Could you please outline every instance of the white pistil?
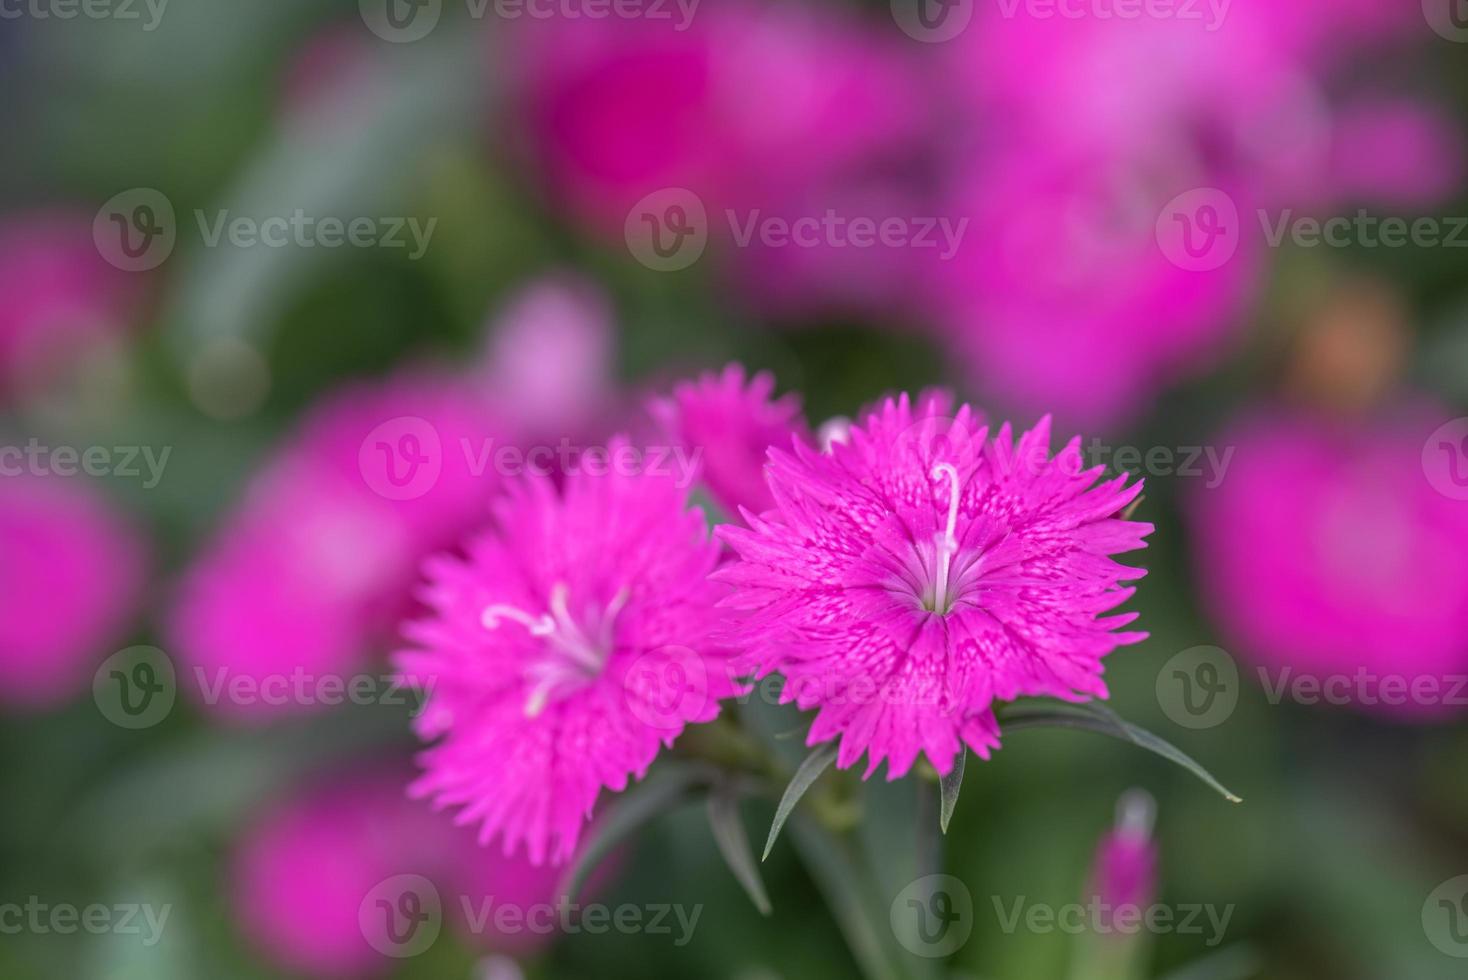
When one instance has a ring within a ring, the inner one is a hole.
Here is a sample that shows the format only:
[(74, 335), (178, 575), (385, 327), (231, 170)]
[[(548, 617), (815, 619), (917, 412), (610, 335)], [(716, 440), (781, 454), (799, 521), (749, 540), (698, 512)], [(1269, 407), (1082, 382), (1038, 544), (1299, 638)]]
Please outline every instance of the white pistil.
[(939, 463), (932, 469), (932, 476), (936, 478), (946, 475), (949, 481), (950, 496), (946, 528), (936, 541), (939, 560), (935, 586), (933, 610), (941, 614), (946, 612), (951, 561), (958, 548), (956, 529), (960, 489), (957, 469), (950, 463)]
[(549, 612), (536, 616), (514, 606), (499, 604), (487, 606), (481, 615), (482, 625), (489, 630), (496, 630), (504, 619), (513, 621), (525, 627), (532, 636), (546, 640), (550, 647), (565, 658), (546, 660), (531, 668), (528, 679), (533, 683), (525, 705), (525, 716), (534, 718), (543, 712), (557, 688), (600, 673), (613, 647), (615, 620), (630, 598), (630, 591), (624, 588), (615, 595), (595, 626), (599, 642), (593, 643), (571, 614), (569, 607), (569, 591), (566, 583), (556, 583), (548, 599)]
[(521, 624), (534, 636), (541, 637), (549, 636), (556, 629), (556, 624), (548, 614), (535, 617), (516, 607), (502, 604), (494, 604), (484, 610), (481, 617), (482, 626), (489, 630), (497, 630), (501, 619), (508, 619)]

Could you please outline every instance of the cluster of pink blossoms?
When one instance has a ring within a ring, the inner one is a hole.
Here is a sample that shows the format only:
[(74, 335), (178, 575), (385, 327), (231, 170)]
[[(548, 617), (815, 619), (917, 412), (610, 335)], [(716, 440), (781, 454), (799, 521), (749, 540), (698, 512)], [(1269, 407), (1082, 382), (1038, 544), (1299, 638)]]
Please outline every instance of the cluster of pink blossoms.
[[(690, 725), (707, 721), (752, 678), (777, 671), (788, 679), (783, 697), (817, 712), (807, 740), (813, 745), (840, 738), (838, 766), (868, 755), (868, 777), (886, 759), (889, 780), (906, 774), (921, 753), (945, 775), (965, 744), (984, 758), (998, 745), (997, 702), (1037, 694), (1077, 701), (1106, 697), (1102, 658), (1145, 634), (1122, 630), (1135, 615), (1115, 612), (1142, 573), (1112, 556), (1141, 547), (1152, 526), (1120, 517), (1139, 496), (1140, 484), (1083, 467), (1078, 438), (1052, 456), (1049, 420), (1016, 438), (1007, 424), (994, 432), (966, 405), (947, 417), (947, 395), (890, 398), (865, 413), (823, 452), (814, 446), (791, 400), (773, 401), (773, 380), (732, 369), (681, 387), (654, 408), (669, 431), (707, 440), (702, 473), (717, 498), (740, 507), (741, 524), (722, 524), (714, 536), (678, 482), (661, 475), (577, 472), (562, 482), (536, 477), (510, 484), (496, 503), (492, 525), (461, 551), (430, 560), (422, 599), (431, 612), (409, 625), (400, 668), (433, 688), (418, 731), (432, 741), (417, 790), (502, 840), (507, 853), (524, 844), (533, 863), (569, 858), (603, 788), (620, 792)], [(772, 440), (752, 454), (754, 437)]]

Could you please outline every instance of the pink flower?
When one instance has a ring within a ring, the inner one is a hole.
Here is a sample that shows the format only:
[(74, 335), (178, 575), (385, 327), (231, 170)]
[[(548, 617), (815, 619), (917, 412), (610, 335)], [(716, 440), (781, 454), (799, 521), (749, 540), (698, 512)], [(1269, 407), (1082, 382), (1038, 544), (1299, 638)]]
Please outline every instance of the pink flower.
[(99, 495), (85, 484), (56, 477), (2, 476), (0, 484), (0, 620), (0, 668), (6, 680), (0, 687), (0, 703), (23, 709), (53, 708), (86, 688), (95, 665), (122, 643), (139, 604), (147, 563), (147, 548), (141, 535)]
[(768, 372), (758, 373), (747, 381), (742, 365), (729, 364), (720, 374), (706, 373), (694, 381), (677, 384), (671, 397), (654, 399), (648, 408), (670, 439), (699, 461), (700, 476), (717, 502), (733, 516), (743, 507), (760, 513), (774, 503), (763, 476), (767, 450), (771, 447), (786, 449), (797, 439), (809, 443), (812, 437), (801, 414), (799, 397), (791, 393), (774, 399), (775, 378)]
[[(1152, 407), (1160, 391), (1214, 367), (1237, 343), (1263, 285), (1261, 212), (1274, 221), (1284, 209), (1320, 218), (1362, 199), (1421, 206), (1456, 188), (1464, 158), (1449, 121), (1419, 100), (1371, 95), (1339, 107), (1329, 97), (1343, 56), (1420, 29), (1413, 12), (1386, 0), (1360, 0), (1323, 19), (1279, 3), (1234, 8), (1215, 25), (1201, 19), (1009, 18), (988, 7), (946, 54), (949, 88), (957, 91), (972, 139), (954, 141), (949, 154), (950, 200), (941, 213), (971, 216), (971, 231), (957, 260), (936, 264), (933, 306), (939, 332), (985, 389), (1016, 411), (1051, 411), (1068, 424), (1114, 428)], [(1202, 269), (1180, 268), (1159, 248), (1158, 223), (1172, 200), (1187, 192), (1211, 188), (1225, 192), (1239, 215), (1237, 227), (1226, 213), (1221, 225), (1239, 238), (1236, 253), (1223, 243)]]
[(67, 365), (123, 331), (129, 324), (133, 291), (124, 274), (106, 263), (92, 240), (91, 216), (65, 212), (37, 212), (7, 217), (0, 225), (0, 294), (6, 298), (0, 309), (0, 396), (14, 390), (23, 392), (42, 386)]
[[(717, 699), (734, 693), (725, 651), (710, 642), (722, 617), (715, 605), (725, 590), (708, 580), (720, 550), (707, 536), (702, 513), (686, 509), (686, 494), (668, 478), (611, 471), (601, 475), (582, 467), (559, 493), (549, 479), (535, 476), (512, 486), (496, 505), (494, 527), (468, 543), (465, 557), (439, 556), (427, 563), (428, 585), (422, 595), (432, 615), (405, 627), (414, 648), (399, 657), (403, 672), (435, 685), (417, 731), (436, 742), (423, 756), (425, 774), (414, 789), (444, 806), (460, 806), (459, 823), (481, 822), (481, 840), (501, 834), (507, 853), (524, 844), (533, 863), (566, 861), (602, 788), (622, 791), (631, 775), (641, 779), (662, 745), (670, 745), (688, 722), (709, 721), (718, 714)], [(613, 457), (629, 446), (614, 439)], [(677, 686), (670, 700), (662, 682)]]
[(1151, 835), (1155, 814), (1155, 803), (1145, 792), (1133, 791), (1124, 796), (1118, 805), (1116, 826), (1104, 836), (1097, 847), (1086, 897), (1095, 899), (1105, 912), (1101, 927), (1108, 934), (1116, 929), (1111, 920), (1120, 906), (1146, 908), (1153, 902), (1157, 889), (1158, 851)]
[(971, 216), (973, 233), (955, 259), (940, 265), (940, 333), (993, 398), (1024, 412), (1053, 411), (1066, 423), (1110, 427), (1137, 415), (1165, 387), (1207, 367), (1230, 348), (1256, 285), (1258, 244), (1245, 236), (1237, 253), (1215, 270), (1193, 271), (1174, 265), (1158, 246), (1155, 224), (1170, 197), (1197, 185), (1192, 177), (1148, 189), (1134, 186), (1135, 172), (1147, 162), (1121, 153), (1094, 151), (1066, 155), (1045, 144), (1001, 148), (975, 169), (954, 199), (954, 211)]
[(359, 914), (363, 902), (381, 884), (399, 876), (422, 876), (435, 886), (445, 913), (462, 933), (478, 932), (473, 941), (504, 951), (527, 953), (552, 937), (525, 929), (504, 933), (496, 931), (492, 914), (482, 922), (462, 916), (464, 899), (475, 913), (486, 900), (523, 909), (556, 902), (558, 874), (478, 847), (473, 835), (404, 796), (401, 777), (393, 771), (370, 776), (360, 775), (333, 778), (280, 802), (260, 817), (238, 844), (233, 863), (234, 901), (241, 928), (272, 963), (294, 972), (327, 978), (387, 973), (393, 962), (370, 944)]
[[(1424, 472), (1423, 445), (1452, 413), (1415, 404), (1361, 423), (1283, 409), (1261, 410), (1221, 432), (1216, 442), (1235, 451), (1226, 478), (1214, 489), (1195, 488), (1189, 510), (1198, 575), (1206, 602), (1222, 628), (1228, 647), (1269, 672), (1276, 685), (1305, 675), (1321, 684), (1339, 678), (1330, 689), (1365, 709), (1411, 720), (1443, 716), (1452, 684), (1446, 677), (1468, 671), (1468, 507), (1434, 489)], [(1387, 683), (1420, 690), (1392, 690)]]
[(816, 187), (881, 155), (899, 151), (917, 130), (926, 103), (912, 70), (882, 34), (838, 13), (785, 4), (749, 2), (702, 9), (689, 26), (644, 19), (635, 22), (560, 18), (516, 25), (513, 43), (496, 48), (511, 59), (512, 99), (529, 140), (528, 153), (558, 204), (597, 228), (620, 237), (628, 212), (643, 196), (668, 187), (685, 187), (701, 197), (716, 222), (725, 208), (767, 207)]
[(534, 437), (547, 439), (572, 438), (599, 428), (603, 417), (615, 400), (615, 320), (609, 297), (590, 281), (564, 274), (537, 279), (513, 293), (493, 318), (488, 339), (488, 352), (481, 382), (496, 416)]
[[(480, 445), (495, 431), (472, 395), (455, 384), (433, 376), (406, 375), (381, 383), (361, 383), (340, 391), (309, 412), (297, 431), (253, 479), (242, 500), (186, 575), (168, 623), (172, 648), (187, 666), (188, 690), (220, 717), (257, 721), (314, 707), (251, 696), (243, 702), (229, 695), (229, 682), (241, 677), (259, 684), (300, 673), (311, 679), (346, 675), (366, 664), (369, 654), (412, 607), (411, 590), (420, 561), (487, 518), (487, 502), (498, 484), (492, 469), (477, 470)], [(400, 495), (390, 479), (410, 477)]]
[(1015, 441), (1007, 424), (992, 438), (966, 405), (951, 420), (932, 413), (942, 399), (932, 399), (918, 412), (905, 395), (868, 414), (825, 454), (797, 443), (793, 453), (771, 449), (768, 477), (776, 509), (760, 518), (746, 511), (747, 529), (725, 524), (719, 532), (741, 559), (715, 575), (736, 588), (728, 602), (746, 617), (733, 629), (744, 656), (739, 666), (786, 676), (784, 699), (819, 711), (807, 739), (813, 745), (841, 736), (837, 765), (847, 767), (868, 752), (867, 777), (886, 759), (889, 780), (905, 775), (922, 751), (940, 773), (948, 773), (963, 742), (984, 758), (999, 742), (991, 704), (1029, 694), (1076, 700), (1107, 696), (1100, 660), (1119, 645), (1139, 641), (1145, 634), (1116, 631), (1136, 614), (1102, 615), (1128, 599), (1134, 590), (1119, 584), (1144, 574), (1108, 557), (1140, 547), (1151, 526), (1116, 518), (1142, 489), (1122, 476), (1097, 485), (1100, 469), (1082, 470), (1078, 437), (1051, 458), (1048, 419)]

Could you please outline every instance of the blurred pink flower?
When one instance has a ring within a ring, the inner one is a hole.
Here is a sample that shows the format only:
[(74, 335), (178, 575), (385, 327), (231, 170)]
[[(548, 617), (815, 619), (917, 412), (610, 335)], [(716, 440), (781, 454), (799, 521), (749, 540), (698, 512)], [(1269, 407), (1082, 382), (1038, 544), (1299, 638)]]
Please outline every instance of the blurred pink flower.
[[(1090, 153), (1066, 157), (1043, 147), (1001, 149), (970, 175), (972, 183), (955, 197), (955, 211), (971, 215), (973, 232), (956, 258), (942, 265), (942, 333), (992, 398), (1022, 412), (1052, 411), (1068, 425), (1110, 427), (1143, 410), (1158, 390), (1205, 366), (1228, 348), (1256, 287), (1256, 245), (1241, 239), (1238, 253), (1215, 270), (1194, 271), (1178, 267), (1159, 249), (1154, 225), (1167, 198), (1134, 184), (1136, 160)], [(1189, 184), (1167, 184), (1181, 192)]]
[(889, 780), (903, 776), (921, 753), (944, 775), (964, 743), (985, 759), (999, 743), (993, 701), (1038, 694), (1074, 700), (1106, 697), (1101, 659), (1119, 646), (1141, 640), (1146, 634), (1117, 631), (1135, 618), (1134, 612), (1105, 616), (1133, 594), (1120, 583), (1142, 576), (1109, 556), (1139, 548), (1152, 526), (1116, 518), (1142, 489), (1121, 477), (1097, 485), (1100, 469), (1084, 470), (1077, 438), (1052, 458), (1048, 418), (1015, 441), (1007, 424), (992, 438), (966, 405), (951, 419), (935, 414), (944, 400), (932, 397), (916, 412), (905, 395), (867, 415), (825, 453), (797, 444), (792, 452), (771, 449), (768, 477), (777, 507), (760, 519), (747, 514), (749, 529), (723, 524), (718, 532), (740, 558), (714, 576), (735, 588), (726, 604), (745, 614), (733, 629), (744, 669), (763, 675), (778, 670), (787, 680), (781, 699), (819, 710), (807, 740), (812, 745), (841, 737), (837, 766), (847, 768), (868, 752), (868, 778), (886, 758)]
[(41, 387), (73, 361), (129, 329), (135, 290), (124, 274), (107, 263), (93, 242), (91, 216), (76, 212), (37, 212), (6, 216), (0, 223), (0, 314), (0, 397)]
[[(382, 883), (404, 874), (424, 877), (437, 888), (446, 919), (475, 944), (518, 954), (529, 952), (553, 938), (549, 933), (527, 929), (498, 933), (493, 914), (478, 922), (480, 905), (492, 901), (491, 909), (511, 905), (524, 909), (556, 902), (558, 873), (479, 847), (473, 834), (405, 797), (402, 776), (396, 771), (336, 778), (311, 787), (273, 807), (251, 826), (236, 848), (233, 864), (234, 901), (241, 928), (271, 962), (285, 969), (317, 977), (352, 977), (386, 973), (395, 963), (370, 945), (358, 913), (365, 898)], [(464, 915), (466, 902), (474, 918)]]
[[(1343, 677), (1336, 691), (1366, 709), (1411, 719), (1441, 715), (1451, 684), (1441, 678), (1468, 670), (1468, 508), (1433, 489), (1424, 472), (1423, 443), (1451, 413), (1413, 405), (1364, 422), (1317, 416), (1290, 409), (1260, 409), (1219, 433), (1216, 443), (1235, 452), (1226, 477), (1215, 489), (1195, 489), (1189, 507), (1197, 569), (1205, 600), (1231, 649), (1267, 672), (1273, 685), (1304, 675), (1319, 682)], [(1383, 678), (1438, 680), (1434, 697), (1382, 695)]]
[(411, 592), (422, 557), (449, 545), (488, 516), (488, 504), (499, 482), (480, 447), (497, 432), (469, 391), (452, 380), (430, 375), (404, 375), (385, 381), (353, 384), (317, 405), (250, 483), (242, 500), (186, 574), (168, 623), (171, 646), (188, 669), (185, 687), (218, 716), (252, 721), (311, 709), (311, 705), (273, 704), (252, 695), (246, 703), (213, 693), (220, 680), (289, 677), (298, 671), (310, 678), (347, 675), (366, 665), (374, 648), (412, 607)]
[(491, 321), (486, 361), (480, 382), (495, 414), (532, 439), (555, 440), (598, 432), (616, 401), (615, 320), (610, 298), (591, 282), (567, 273), (534, 279), (506, 300)]
[(1118, 907), (1129, 906), (1144, 909), (1151, 905), (1157, 895), (1158, 851), (1152, 837), (1155, 803), (1146, 793), (1133, 790), (1119, 801), (1116, 826), (1103, 837), (1097, 848), (1085, 897), (1096, 899), (1104, 912), (1100, 924), (1104, 932), (1115, 930), (1112, 919)]
[(85, 690), (96, 666), (125, 640), (131, 620), (136, 615), (148, 564), (146, 543), (139, 532), (87, 484), (57, 477), (0, 476), (0, 668), (6, 680), (0, 687), (0, 703), (23, 709), (51, 708)]
[[(430, 561), (424, 598), (433, 614), (404, 628), (414, 647), (398, 658), (404, 674), (433, 681), (429, 702), (417, 725), (420, 736), (437, 742), (422, 755), (425, 773), (414, 790), (446, 807), (460, 805), (459, 823), (480, 823), (482, 841), (500, 834), (507, 854), (523, 844), (535, 864), (568, 860), (602, 788), (620, 791), (692, 722), (709, 721), (718, 714), (718, 700), (735, 692), (724, 652), (710, 641), (722, 617), (714, 605), (724, 590), (707, 579), (720, 554), (699, 511), (686, 509), (686, 492), (664, 477), (613, 472), (597, 476), (584, 469), (567, 477), (563, 492), (535, 475), (509, 487), (496, 506), (494, 529), (468, 542), (466, 559), (444, 555)], [(627, 444), (617, 440), (610, 449), (614, 455)]]
[[(1218, 24), (1185, 18), (1007, 17), (990, 8), (945, 52), (950, 85), (969, 124), (948, 148), (952, 187), (948, 212), (974, 218), (960, 259), (935, 269), (939, 332), (969, 365), (973, 376), (1009, 406), (1022, 411), (1053, 411), (1068, 424), (1114, 428), (1148, 409), (1163, 388), (1206, 370), (1230, 350), (1260, 289), (1264, 236), (1255, 215), (1291, 208), (1299, 216), (1326, 216), (1344, 204), (1427, 204), (1456, 187), (1464, 157), (1447, 119), (1420, 101), (1372, 94), (1337, 107), (1330, 95), (1343, 55), (1402, 37), (1421, 27), (1417, 13), (1383, 0), (1360, 0), (1325, 18), (1281, 4), (1229, 7)], [(1159, 243), (1158, 223), (1172, 200), (1187, 192), (1210, 188), (1226, 194), (1239, 215), (1238, 246), (1198, 269), (1174, 266)]]
[(496, 50), (511, 62), (513, 101), (529, 141), (528, 154), (558, 206), (609, 234), (620, 236), (628, 212), (643, 196), (668, 187), (687, 188), (701, 197), (717, 230), (723, 226), (722, 208), (772, 208), (903, 146), (919, 129), (926, 103), (909, 66), (883, 33), (835, 10), (755, 1), (701, 8), (686, 30), (671, 22), (573, 19), (521, 23)]
[(791, 393), (774, 399), (775, 379), (769, 372), (760, 372), (747, 380), (743, 366), (730, 363), (720, 374), (706, 373), (694, 381), (676, 384), (671, 397), (652, 399), (648, 409), (672, 441), (699, 462), (699, 478), (730, 517), (737, 519), (742, 507), (758, 514), (774, 504), (764, 473), (769, 448), (788, 449), (797, 438), (809, 444), (813, 438), (801, 413), (799, 397)]

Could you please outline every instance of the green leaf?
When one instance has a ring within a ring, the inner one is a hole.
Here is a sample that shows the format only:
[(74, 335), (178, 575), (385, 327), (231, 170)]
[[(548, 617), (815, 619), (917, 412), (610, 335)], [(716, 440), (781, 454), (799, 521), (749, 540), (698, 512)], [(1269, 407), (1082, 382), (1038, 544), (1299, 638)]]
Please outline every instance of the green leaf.
[(562, 879), (560, 893), (570, 900), (574, 900), (591, 873), (613, 848), (655, 818), (685, 803), (692, 797), (694, 788), (709, 781), (709, 771), (704, 767), (667, 764), (643, 782), (619, 796), (616, 803), (609, 807), (583, 848)]
[(868, 980), (901, 980), (903, 975), (895, 965), (901, 958), (885, 907), (877, 898), (870, 878), (861, 868), (843, 841), (814, 822), (797, 816), (791, 825), (794, 845), (832, 912), (864, 977)]
[(782, 829), (798, 802), (818, 778), (835, 760), (838, 746), (833, 742), (819, 746), (811, 752), (796, 771), (779, 802), (761, 860), (767, 860)]
[(946, 834), (958, 800), (965, 769), (967, 749), (961, 748), (950, 773), (940, 779), (941, 800), (940, 817), (940, 825), (942, 832)]
[(744, 825), (740, 817), (737, 796), (732, 786), (726, 783), (717, 786), (708, 798), (708, 817), (716, 844), (727, 865), (762, 915), (769, 916), (772, 912), (772, 906), (758, 870)]
[(1171, 761), (1188, 770), (1233, 803), (1239, 803), (1243, 800), (1225, 787), (1203, 767), (1189, 756), (1159, 737), (1126, 721), (1105, 706), (1095, 702), (1074, 704), (1062, 702), (1019, 703), (1000, 712), (999, 719), (1002, 730), (1012, 731), (1026, 728), (1053, 727), (1071, 728), (1095, 732), (1130, 742)]
[(1194, 962), (1166, 976), (1164, 980), (1247, 980), (1258, 975), (1264, 966), (1261, 956), (1251, 947), (1240, 944), (1225, 949)]

